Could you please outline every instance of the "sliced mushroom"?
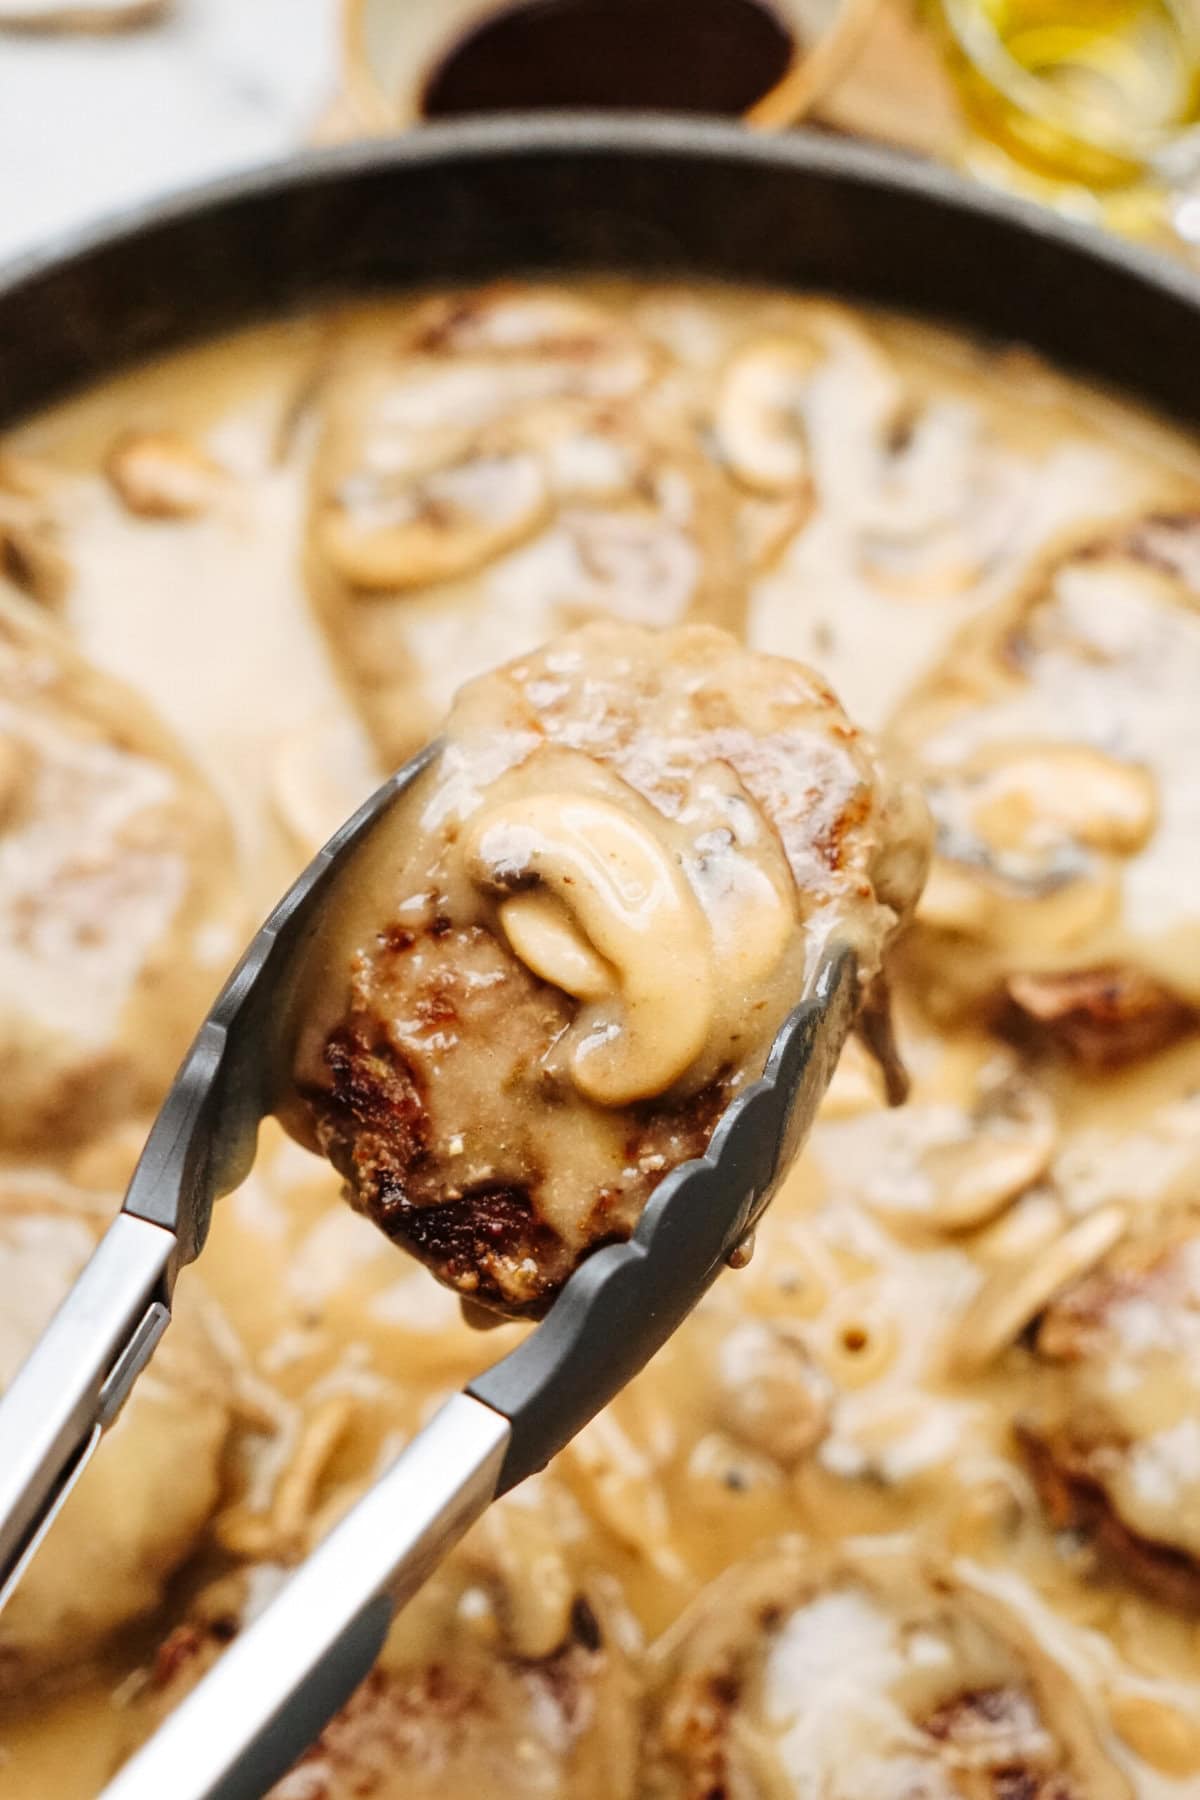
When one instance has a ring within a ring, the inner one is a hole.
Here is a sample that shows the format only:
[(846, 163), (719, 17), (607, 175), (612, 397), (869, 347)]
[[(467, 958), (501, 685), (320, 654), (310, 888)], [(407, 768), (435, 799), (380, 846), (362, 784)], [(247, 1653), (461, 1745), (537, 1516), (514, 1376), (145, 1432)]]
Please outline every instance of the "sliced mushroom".
[(972, 822), (989, 844), (1003, 853), (1028, 851), (1045, 828), (1057, 828), (1090, 849), (1129, 855), (1144, 846), (1157, 819), (1157, 794), (1153, 778), (1146, 767), (1125, 762), (1086, 745), (1050, 744), (1017, 751), (995, 763), (982, 779), (972, 807)]
[(1060, 1237), (1064, 1228), (1065, 1209), (1061, 1198), (1054, 1185), (1061, 1159), (1055, 1159), (1051, 1178), (1025, 1191), (1012, 1204), (973, 1237), (970, 1248), (973, 1260), (982, 1268), (1011, 1270), (1014, 1266), (1032, 1264)]
[(1012, 598), (972, 624), (901, 710), (893, 729), (924, 766), (929, 799), (938, 822), (940, 866), (912, 943), (912, 965), (951, 1010), (978, 1009), (1091, 1065), (1114, 1065), (1146, 1055), (1194, 1027), (1200, 1003), (1200, 969), (1191, 868), (1194, 769), (1199, 745), (1194, 694), (1200, 681), (1200, 589), (1190, 584), (1200, 560), (1200, 513), (1145, 516), (1054, 551)]
[(228, 476), (218, 463), (182, 434), (168, 430), (131, 430), (121, 434), (108, 449), (103, 469), (116, 495), (128, 511), (139, 518), (161, 520), (183, 520), (203, 515), (214, 504)]
[(840, 1177), (861, 1192), (871, 1207), (894, 1222), (950, 1234), (973, 1230), (993, 1219), (1045, 1174), (1057, 1142), (1056, 1118), (1050, 1100), (1030, 1082), (1008, 1074), (985, 1080), (971, 1108), (945, 1103), (912, 1103), (894, 1113), (878, 1113), (824, 1128), (820, 1141), (821, 1154)]
[(1135, 851), (1154, 829), (1156, 795), (1148, 772), (1080, 745), (991, 746), (948, 771), (929, 772), (924, 785), (938, 831), (934, 870), (918, 915), (928, 927), (1005, 950), (1010, 941), (1032, 959), (1071, 950), (1120, 916), (1120, 858)]
[(62, 547), (55, 478), (45, 466), (25, 456), (5, 451), (0, 452), (0, 573), (26, 596), (51, 610), (60, 609), (66, 597), (73, 571)]
[(315, 1546), (322, 1521), (318, 1506), (322, 1483), (337, 1452), (350, 1433), (360, 1409), (354, 1395), (332, 1392), (305, 1409), (266, 1506), (261, 1510), (244, 1499), (225, 1509), (214, 1522), (213, 1535), (222, 1550), (242, 1560), (287, 1564), (297, 1562)]
[(533, 1661), (552, 1657), (571, 1638), (573, 1613), (579, 1597), (569, 1552), (572, 1535), (578, 1531), (578, 1513), (572, 1499), (553, 1481), (535, 1478), (489, 1509), (464, 1545), (461, 1557), (473, 1576), (489, 1584), (507, 1648), (518, 1659)]
[(625, 391), (642, 383), (649, 374), (653, 355), (650, 345), (614, 311), (560, 288), (499, 283), (470, 293), (430, 301), (418, 314), (411, 328), (411, 346), (421, 353), (458, 357), (539, 358), (578, 364), (584, 386), (599, 383), (610, 390)]
[(338, 573), (358, 590), (386, 593), (445, 582), (472, 572), (533, 534), (548, 514), (549, 498), (544, 472), (537, 459), (523, 451), (470, 455), (453, 464), (432, 470), (414, 481), (398, 482), (364, 473), (344, 483), (339, 496), (327, 503), (317, 527), (321, 549)]
[[(1044, 1003), (1047, 1014), (1071, 1009), (1067, 991), (1079, 978), (1070, 971), (1092, 942), (1104, 942), (1119, 930), (1122, 907), (1122, 873), (1114, 858), (1096, 856), (1053, 824), (1031, 826), (1018, 846), (1016, 820), (1005, 830), (996, 816), (981, 821), (1008, 845), (985, 841), (974, 820), (965, 820), (964, 790), (939, 776), (927, 783), (927, 792), (938, 823), (938, 851), (916, 915), (923, 930), (913, 941), (914, 962), (930, 1008), (937, 1016), (974, 1015), (1022, 1027), (1016, 1035), (1028, 1040), (1036, 1009)], [(1064, 1048), (1072, 1048), (1068, 1026), (1059, 1036)], [(1130, 1012), (1143, 1010), (1130, 991)], [(1012, 963), (1030, 972), (1009, 975)], [(1146, 978), (1137, 977), (1134, 986), (1147, 989)], [(1121, 1060), (1114, 1033), (1113, 1060)], [(1098, 1009), (1103, 997), (1097, 989), (1093, 1000)]]
[[(712, 934), (676, 857), (647, 824), (606, 799), (551, 790), (484, 810), (470, 829), (463, 854), (468, 874), (486, 888), (513, 895), (500, 903), (499, 917), (511, 944), (538, 977), (578, 998), (600, 1003), (600, 1011), (582, 1015), (570, 1055), (571, 1074), (582, 1093), (604, 1106), (618, 1107), (655, 1097), (680, 1079), (699, 1054), (712, 1027), (715, 1006)], [(555, 897), (561, 910), (548, 918), (542, 906), (530, 907), (531, 885)]]
[(990, 1275), (954, 1328), (948, 1350), (950, 1364), (962, 1376), (976, 1375), (1012, 1345), (1052, 1299), (1100, 1262), (1128, 1230), (1127, 1209), (1117, 1205), (1097, 1209), (1067, 1229), (1033, 1261), (1000, 1268)]
[(1109, 1699), (1109, 1714), (1116, 1733), (1150, 1768), (1177, 1779), (1200, 1776), (1200, 1714), (1195, 1710), (1187, 1711), (1155, 1695), (1127, 1689)]
[(655, 1464), (625, 1428), (612, 1408), (595, 1417), (562, 1452), (565, 1473), (584, 1508), (620, 1548), (664, 1573), (679, 1578), (680, 1560), (672, 1539), (670, 1512), (662, 1486), (655, 1478)]
[[(558, 288), (502, 282), (469, 293), (436, 299), (419, 309), (404, 337), (403, 350), (415, 372), (423, 361), (435, 387), (445, 388), (438, 375), (452, 374), (463, 399), (471, 399), (476, 411), (492, 392), (491, 417), (496, 416), (495, 401), (501, 399), (501, 410), (511, 411), (512, 406), (573, 396), (612, 402), (635, 396), (649, 385), (662, 358), (653, 344), (616, 311)], [(442, 423), (455, 414), (442, 412)]]
[(947, 776), (932, 778), (927, 791), (939, 825), (941, 853), (1022, 893), (1043, 894), (1088, 873), (1087, 852), (1127, 856), (1142, 848), (1153, 831), (1157, 816), (1157, 790), (1150, 771), (1085, 745), (1049, 742), (1041, 744), (992, 745)]
[(806, 393), (825, 356), (818, 341), (797, 336), (768, 338), (750, 343), (735, 354), (724, 374), (716, 406), (715, 429), (719, 453), (735, 478), (753, 491), (771, 497), (805, 491), (812, 477), (805, 410)]
[(968, 1120), (966, 1132), (930, 1144), (923, 1157), (924, 1168), (938, 1195), (936, 1209), (939, 1226), (946, 1231), (970, 1230), (995, 1217), (1011, 1200), (1032, 1186), (1046, 1170), (1056, 1142), (1056, 1121), (1051, 1103), (1033, 1085), (1012, 1079), (984, 1092)]

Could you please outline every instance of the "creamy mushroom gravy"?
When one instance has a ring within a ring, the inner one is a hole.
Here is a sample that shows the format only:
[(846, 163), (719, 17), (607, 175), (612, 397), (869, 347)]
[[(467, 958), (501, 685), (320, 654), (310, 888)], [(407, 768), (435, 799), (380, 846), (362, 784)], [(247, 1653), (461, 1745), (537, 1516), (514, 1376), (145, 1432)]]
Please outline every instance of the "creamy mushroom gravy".
[[(410, 303), (370, 305), (261, 329), (133, 372), (9, 434), (0, 466), (2, 564), (62, 617), (83, 654), (154, 704), (216, 787), (234, 827), (247, 914), (261, 907), (374, 779), (374, 751), (437, 712), (458, 680), (528, 645), (616, 594), (676, 592), (684, 612), (743, 607), (752, 643), (817, 664), (856, 719), (925, 741), (930, 674), (975, 617), (1016, 603), (1061, 537), (1094, 541), (1136, 512), (1200, 509), (1200, 459), (1189, 444), (1124, 406), (1058, 378), (1021, 353), (992, 352), (911, 324), (753, 292), (612, 285), (573, 289), (573, 302), (604, 308), (656, 398), (550, 437), (574, 472), (538, 497), (537, 520), (425, 592), (350, 595), (313, 572), (313, 536), (344, 427), (339, 370), (384, 369), (424, 315)], [(848, 1053), (808, 1151), (770, 1213), (750, 1267), (726, 1278), (646, 1373), (540, 1479), (496, 1509), (398, 1624), (381, 1676), (450, 1659), (506, 1669), (505, 1712), (531, 1704), (527, 1793), (620, 1794), (631, 1787), (633, 1708), (671, 1663), (686, 1608), (743, 1559), (800, 1532), (828, 1559), (883, 1539), (915, 1593), (969, 1591), (1020, 1625), (977, 1664), (998, 1681), (1037, 1643), (1035, 1684), (1073, 1692), (1105, 1762), (1098, 1794), (1193, 1795), (1200, 1780), (1200, 1615), (1185, 1597), (1156, 1597), (1079, 1516), (1052, 1530), (1013, 1427), (1028, 1420), (1051, 1434), (1081, 1388), (1058, 1316), (1030, 1335), (1050, 1300), (1091, 1272), (1134, 1223), (1195, 1204), (1200, 1173), (1200, 1041), (1190, 1032), (1109, 1072), (983, 1028), (971, 1005), (921, 1011), (928, 932), (947, 930), (945, 906), (919, 932), (900, 982), (901, 1039), (914, 1084), (908, 1108), (885, 1112), (870, 1063)], [(258, 1591), (308, 1546), (442, 1395), (518, 1338), (514, 1324), (481, 1336), (461, 1323), (454, 1299), (341, 1204), (331, 1172), (271, 1128), (250, 1181), (222, 1204), (194, 1286), (215, 1299), (213, 1380), (229, 1388), (223, 1497), (164, 1602), (79, 1668), (0, 1701), (0, 1791), (16, 1800), (86, 1800), (170, 1696), (187, 1643), (145, 1675), (174, 1625), (223, 1618), (225, 1578), (247, 1567)], [(1125, 1525), (1195, 1543), (1197, 1483), (1189, 1446), (1200, 1388), (1188, 1314), (1163, 1343), (1135, 1290), (1102, 1313), (1104, 1363), (1082, 1365), (1145, 1455), (1108, 1473), (1118, 1499), (1138, 1485)], [(56, 1243), (46, 1222), (66, 1206), (76, 1236), (115, 1204), (144, 1126), (132, 1121), (70, 1148), (9, 1155), (0, 1214), (16, 1238), (21, 1283), (42, 1270), (45, 1312), (87, 1243)], [(807, 1795), (805, 1765), (827, 1739), (796, 1717), (795, 1690), (812, 1664), (802, 1613), (784, 1622), (751, 1699), (791, 1785), (763, 1790)], [(88, 1580), (103, 1584), (102, 1533), (136, 1525), (161, 1474), (113, 1438), (100, 1453), (112, 1497), (86, 1516)], [(542, 1729), (564, 1642), (586, 1663), (601, 1627), (621, 1676), (588, 1693), (607, 1721), (604, 1756), (575, 1712)], [(377, 1795), (424, 1793), (410, 1686), (404, 1731), (364, 1752)], [(443, 348), (477, 431), (477, 402), (496, 343)], [(1188, 803), (1175, 759), (1142, 732), (1131, 756), (1174, 787), (1154, 805), (1176, 821)], [(865, 1615), (830, 1603), (815, 1617), (854, 1659)], [(503, 1778), (467, 1745), (450, 1778), (485, 1793)], [(351, 1793), (333, 1749), (296, 1795)], [(694, 412), (732, 478), (719, 478), (678, 429)], [(400, 639), (382, 697), (365, 680), (380, 642)], [(1174, 873), (1172, 933), (1198, 929), (1186, 916), (1189, 865)], [(710, 602), (696, 565), (710, 555), (735, 585)], [(969, 976), (974, 914), (961, 898), (954, 944)], [(1060, 805), (1050, 821), (1095, 853), (1089, 827)], [(1001, 847), (1029, 852), (1028, 789), (1024, 809)], [(619, 513), (620, 557), (596, 521)], [(835, 1672), (824, 1672), (821, 1704), (839, 1704)], [(632, 466), (667, 437), (667, 463)], [(1062, 966), (1086, 963), (1086, 927)], [(875, 1635), (869, 1668), (896, 1662)], [(478, 495), (477, 468), (449, 498)], [(1119, 761), (1122, 740), (1092, 744)]]
[(811, 668), (755, 651), (710, 624), (661, 630), (597, 620), (464, 685), (438, 735), (436, 755), (341, 875), (294, 1004), (298, 1028), (291, 1091), (278, 1116), (344, 1174), (351, 1203), (469, 1299), (510, 1316), (540, 1316), (585, 1254), (629, 1234), (658, 1184), (683, 1162), (703, 1154), (719, 1117), (760, 1074), (786, 1015), (813, 986), (836, 946), (853, 953), (866, 1013), (886, 1036), (885, 958), (918, 899), (930, 861), (932, 822), (916, 783), (898, 778)]

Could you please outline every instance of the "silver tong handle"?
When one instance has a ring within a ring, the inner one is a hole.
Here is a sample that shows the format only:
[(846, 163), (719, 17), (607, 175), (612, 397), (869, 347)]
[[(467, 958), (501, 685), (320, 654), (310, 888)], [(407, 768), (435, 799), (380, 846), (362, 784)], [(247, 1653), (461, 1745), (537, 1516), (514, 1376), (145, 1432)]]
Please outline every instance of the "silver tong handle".
[(511, 1432), (507, 1419), (478, 1400), (461, 1393), (450, 1400), (304, 1563), (191, 1694), (103, 1792), (105, 1800), (260, 1800), (310, 1744), (366, 1676), (381, 1650), (392, 1617), (491, 1502)]
[(165, 1278), (176, 1249), (175, 1235), (163, 1227), (122, 1213), (110, 1226), (25, 1364), (0, 1400), (0, 1607), (7, 1599), (109, 1424), (113, 1421), (170, 1319)]

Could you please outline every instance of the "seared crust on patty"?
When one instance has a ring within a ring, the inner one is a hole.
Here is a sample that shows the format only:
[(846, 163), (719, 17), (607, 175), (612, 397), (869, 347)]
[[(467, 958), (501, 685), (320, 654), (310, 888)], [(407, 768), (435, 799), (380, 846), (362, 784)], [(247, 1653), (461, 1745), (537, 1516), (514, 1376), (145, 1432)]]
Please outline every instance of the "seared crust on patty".
[(1048, 1520), (1055, 1530), (1081, 1534), (1106, 1568), (1118, 1572), (1167, 1605), (1190, 1611), (1200, 1610), (1200, 1567), (1192, 1556), (1167, 1544), (1152, 1541), (1131, 1530), (1116, 1513), (1106, 1487), (1105, 1474), (1128, 1450), (1121, 1443), (1075, 1442), (1067, 1432), (1042, 1435), (1033, 1425), (1018, 1421), (1017, 1438)]
[(645, 1791), (649, 1800), (736, 1800), (820, 1794), (831, 1800), (946, 1800), (1122, 1800), (1129, 1788), (1101, 1747), (1088, 1700), (992, 1600), (891, 1550), (866, 1553), (840, 1564), (793, 1542), (722, 1575), (670, 1632), (659, 1653), (659, 1676), (651, 1711)]
[[(630, 1800), (634, 1790), (636, 1743), (631, 1674), (602, 1604), (580, 1591), (571, 1610), (568, 1635), (548, 1656), (524, 1657), (455, 1625), (424, 1661), (388, 1651), (289, 1774), (271, 1788), (269, 1800), (445, 1800), (446, 1795), (477, 1794), (480, 1800)], [(177, 1626), (160, 1647), (150, 1671), (148, 1686), (131, 1717), (138, 1743), (172, 1710), (208, 1671), (241, 1629), (243, 1597), (236, 1582), (223, 1583), (195, 1616)]]
[(1156, 1053), (1195, 1028), (1198, 1012), (1153, 978), (1133, 967), (1110, 966), (1053, 973), (1012, 975), (1006, 984), (1012, 1015), (1004, 1022), (1014, 1036), (1049, 1042), (1086, 1067), (1099, 1070), (1118, 1067)]
[(302, 1015), (288, 1125), (346, 1176), (352, 1202), (462, 1294), (513, 1315), (538, 1316), (584, 1254), (629, 1236), (657, 1183), (680, 1163), (703, 1153), (725, 1105), (760, 1072), (775, 1035), (835, 944), (854, 952), (863, 987), (879, 977), (884, 946), (912, 906), (924, 872), (927, 819), (916, 791), (891, 779), (819, 678), (800, 665), (753, 654), (710, 627), (662, 634), (596, 624), (466, 687), (447, 726), (441, 755), (378, 830), (331, 908), (335, 921)]
[[(354, 978), (355, 1003), (344, 1026), (330, 1035), (323, 1050), (330, 1086), (310, 1094), (315, 1144), (345, 1178), (352, 1204), (464, 1296), (509, 1313), (535, 1317), (542, 1313), (573, 1268), (576, 1251), (539, 1212), (538, 1197), (544, 1173), (533, 1144), (522, 1150), (518, 1174), (502, 1183), (472, 1172), (469, 1159), (439, 1146), (428, 1105), (429, 1088), (462, 1068), (464, 1084), (487, 1079), (508, 1093), (539, 1082), (538, 1067), (567, 1027), (574, 1011), (564, 994), (532, 976), (483, 926), (391, 938)], [(621, 1163), (595, 1193), (582, 1227), (590, 1250), (627, 1237), (664, 1170), (703, 1152), (727, 1091), (719, 1082), (674, 1107), (647, 1105), (630, 1114)], [(418, 1023), (399, 1058), (380, 1022), (406, 1014)]]
[(1200, 1606), (1200, 1491), (1195, 1452), (1200, 1439), (1200, 1389), (1195, 1358), (1200, 1344), (1200, 1218), (1183, 1214), (1119, 1245), (1091, 1272), (1050, 1303), (1038, 1326), (1033, 1345), (1043, 1371), (1041, 1403), (1018, 1426), (1018, 1438), (1052, 1524), (1083, 1534), (1105, 1564), (1168, 1603), (1193, 1610)]
[(1200, 512), (1146, 513), (1059, 549), (1016, 597), (973, 624), (900, 711), (897, 734), (921, 762), (939, 834), (934, 870), (912, 941), (914, 974), (931, 990), (935, 1010), (952, 1014), (981, 1011), (1025, 1040), (1054, 1048), (1087, 1067), (1113, 1067), (1149, 1056), (1195, 1028), (1200, 1014), (1200, 957), (1190, 868), (1193, 773), (1200, 745), (1194, 696), (1200, 676)]

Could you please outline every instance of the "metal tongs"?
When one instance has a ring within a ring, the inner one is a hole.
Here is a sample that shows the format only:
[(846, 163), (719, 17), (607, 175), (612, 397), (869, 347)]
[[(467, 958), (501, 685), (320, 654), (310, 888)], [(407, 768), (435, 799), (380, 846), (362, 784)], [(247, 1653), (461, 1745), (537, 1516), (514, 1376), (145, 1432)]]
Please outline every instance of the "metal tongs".
[[(540, 1468), (646, 1364), (748, 1238), (810, 1126), (855, 1015), (857, 983), (853, 957), (832, 953), (775, 1040), (763, 1076), (731, 1104), (715, 1128), (707, 1155), (675, 1169), (655, 1190), (630, 1241), (599, 1249), (571, 1276), (545, 1318), (515, 1349), (449, 1400), (237, 1639), (203, 1681), (104, 1791), (110, 1800), (258, 1800), (316, 1738), (373, 1665), (395, 1614), (492, 1500)], [(383, 784), (325, 846), (266, 920), (207, 1016), (152, 1128), (120, 1212), (0, 1404), (0, 1604), (8, 1596), (168, 1325), (174, 1281), (204, 1246), (214, 1200), (239, 1185), (253, 1165), (259, 1125), (283, 1093), (290, 1057), (289, 1002), (336, 877), (377, 824), (434, 759), (434, 743)]]

